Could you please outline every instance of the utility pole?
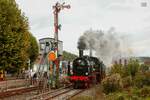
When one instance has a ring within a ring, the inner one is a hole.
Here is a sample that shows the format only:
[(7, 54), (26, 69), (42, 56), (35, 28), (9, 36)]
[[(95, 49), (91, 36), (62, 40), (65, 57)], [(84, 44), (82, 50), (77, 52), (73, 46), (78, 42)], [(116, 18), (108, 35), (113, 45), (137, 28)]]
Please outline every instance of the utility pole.
[[(55, 43), (54, 47), (54, 51), (56, 55), (56, 60), (54, 61), (54, 65), (56, 68), (54, 68), (54, 73), (55, 71), (56, 73), (56, 79), (55, 86), (56, 88), (59, 87), (59, 60), (58, 55), (59, 57), (58, 50), (58, 45), (59, 41), (58, 36), (58, 30), (60, 30), (61, 26), (58, 21), (58, 16), (59, 12), (65, 8), (70, 9), (70, 5), (65, 5), (65, 3), (60, 4), (58, 1), (53, 7), (54, 11), (53, 14), (54, 12), (54, 45)], [(56, 69), (56, 71), (55, 70)]]

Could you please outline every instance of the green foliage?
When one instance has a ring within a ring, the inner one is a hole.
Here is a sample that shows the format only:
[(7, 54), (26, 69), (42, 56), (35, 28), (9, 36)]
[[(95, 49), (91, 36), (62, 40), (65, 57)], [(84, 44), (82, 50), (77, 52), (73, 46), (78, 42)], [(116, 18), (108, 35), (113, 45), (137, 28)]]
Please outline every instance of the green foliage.
[(76, 57), (77, 59), (77, 55), (70, 53), (66, 51), (63, 51), (63, 59), (69, 61), (73, 61)]
[(127, 71), (126, 69), (127, 72), (125, 73), (129, 73), (129, 76), (130, 74), (133, 78), (135, 75), (139, 70), (139, 65), (140, 67), (138, 60), (132, 60), (131, 58), (127, 66)]
[(140, 91), (140, 96), (143, 97), (150, 97), (150, 87), (146, 86), (144, 86)]
[(140, 89), (136, 87), (131, 87), (129, 90), (130, 95), (133, 95), (140, 96)]
[(12, 72), (14, 73), (27, 66), (27, 62), (29, 59), (29, 55), (31, 59), (36, 58), (31, 55), (35, 55), (34, 53), (35, 51), (29, 54), (28, 52), (30, 46), (30, 49), (37, 48), (35, 47), (31, 47), (31, 45), (36, 43), (29, 40), (34, 40), (29, 33), (28, 28), (29, 30), (28, 23), (28, 19), (22, 14), (20, 9), (19, 9), (17, 4), (16, 4), (15, 0), (0, 0), (0, 56), (1, 54), (0, 61), (0, 69), (3, 69), (7, 71)]
[(148, 72), (144, 73), (137, 73), (134, 79), (134, 85), (139, 88), (141, 88), (145, 85), (146, 86), (150, 86), (150, 73)]
[(104, 93), (108, 94), (112, 92), (121, 91), (123, 86), (122, 84), (122, 80), (120, 74), (114, 74), (110, 76), (107, 76), (102, 82), (102, 84)]
[(117, 93), (110, 93), (110, 94), (106, 96), (106, 100), (126, 100), (126, 98), (125, 94), (116, 92)]
[[(109, 95), (106, 96), (106, 100), (147, 100), (148, 97), (147, 95), (149, 91), (145, 90), (145, 91), (147, 91), (146, 93), (146, 96), (145, 97), (140, 96), (140, 92), (141, 92), (141, 90), (138, 90), (136, 89), (136, 93), (135, 93), (135, 88), (134, 91), (131, 91), (131, 92), (114, 92), (114, 93), (110, 93)], [(137, 95), (136, 93), (138, 93)], [(147, 97), (146, 96), (147, 96)]]
[(121, 75), (122, 77), (123, 73), (123, 66), (120, 64), (114, 64), (111, 68), (111, 69), (110, 73), (113, 74), (117, 73)]
[[(150, 98), (150, 73), (149, 66), (147, 65), (142, 64), (141, 66), (137, 60), (130, 59), (128, 64), (126, 66), (120, 65), (113, 65), (110, 72), (111, 72), (110, 75), (112, 75), (116, 73), (119, 73), (121, 75), (122, 79), (123, 87), (124, 87), (121, 92), (117, 93), (119, 92), (116, 93), (117, 89), (112, 92), (113, 91), (108, 91), (109, 93), (110, 94), (106, 95), (106, 100), (149, 100)], [(106, 87), (106, 90), (110, 90), (110, 85), (107, 84), (105, 87)], [(105, 82), (112, 83), (110, 82), (105, 80)]]
[(135, 77), (134, 81), (134, 85), (138, 87), (139, 88), (143, 87), (144, 84), (143, 83), (145, 79), (145, 76), (142, 74), (137, 74)]
[(127, 76), (122, 78), (123, 86), (125, 88), (129, 87), (133, 85), (132, 77), (131, 76)]
[(93, 100), (92, 97), (93, 96), (78, 96), (76, 97), (70, 100)]
[(30, 32), (30, 44), (28, 48), (28, 51), (31, 65), (31, 68), (33, 64), (37, 57), (38, 57), (39, 53), (39, 47), (36, 39)]
[(114, 64), (111, 68), (111, 69), (110, 73), (113, 74), (118, 73), (123, 77), (129, 76), (134, 77), (137, 72), (138, 72), (139, 68), (139, 66), (140, 66), (138, 61), (136, 60), (130, 59), (128, 65), (126, 66), (121, 65), (123, 64)]
[(0, 0), (0, 48), (0, 56), (1, 54), (0, 61), (0, 65), (1, 69), (10, 70), (17, 70), (21, 67), (22, 67), (26, 66), (26, 62), (28, 58), (27, 51), (28, 45), (29, 47), (29, 42), (28, 40), (29, 36), (27, 32), (28, 28), (28, 24), (27, 19), (24, 15), (22, 15), (20, 10), (19, 10), (17, 5), (15, 1), (16, 0)]
[[(135, 88), (131, 88), (130, 93), (131, 96), (129, 97), (136, 96), (139, 98), (143, 98), (145, 100), (145, 98), (150, 97), (150, 87), (146, 86), (143, 86), (145, 87), (138, 89), (140, 88), (133, 87)], [(129, 94), (129, 93), (128, 92), (128, 94)]]
[(140, 64), (140, 71), (144, 73), (149, 71), (150, 67), (150, 65), (146, 65), (142, 64), (141, 66)]

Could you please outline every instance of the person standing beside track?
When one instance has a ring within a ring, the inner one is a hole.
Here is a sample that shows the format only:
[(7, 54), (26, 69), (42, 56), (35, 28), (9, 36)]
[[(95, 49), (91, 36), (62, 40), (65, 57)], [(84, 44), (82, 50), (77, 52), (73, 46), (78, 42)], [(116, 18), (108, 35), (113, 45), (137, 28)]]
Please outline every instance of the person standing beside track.
[(71, 75), (70, 70), (71, 65), (70, 67), (70, 61), (68, 61), (68, 65), (67, 66), (68, 68), (67, 73), (69, 77)]
[(30, 75), (30, 71), (29, 70), (25, 70), (25, 74), (26, 86), (29, 87), (31, 83), (30, 78), (31, 78)]
[(32, 85), (37, 85), (37, 73), (34, 73), (33, 77), (32, 78)]

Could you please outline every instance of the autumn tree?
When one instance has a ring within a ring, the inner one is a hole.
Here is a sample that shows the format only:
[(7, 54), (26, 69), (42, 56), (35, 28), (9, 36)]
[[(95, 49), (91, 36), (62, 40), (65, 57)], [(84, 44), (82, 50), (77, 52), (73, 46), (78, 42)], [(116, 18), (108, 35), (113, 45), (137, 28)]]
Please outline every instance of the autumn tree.
[[(22, 68), (26, 67), (27, 66), (27, 62), (32, 55), (28, 52), (30, 48), (31, 49), (32, 49), (31, 45), (35, 43), (35, 38), (34, 40), (33, 37), (29, 32), (28, 20), (21, 11), (15, 1), (16, 0), (0, 0), (0, 57), (0, 69), (3, 69), (7, 71), (15, 72)], [(33, 40), (34, 42), (30, 43), (31, 40)], [(34, 56), (33, 58), (35, 59)]]
[(117, 73), (121, 75), (122, 77), (123, 73), (123, 66), (120, 64), (114, 64), (111, 68), (110, 74), (116, 74)]
[(38, 43), (35, 37), (30, 33), (30, 44), (28, 50), (29, 56), (31, 67), (33, 67), (31, 66), (35, 63), (34, 62), (38, 56), (39, 52), (39, 48)]

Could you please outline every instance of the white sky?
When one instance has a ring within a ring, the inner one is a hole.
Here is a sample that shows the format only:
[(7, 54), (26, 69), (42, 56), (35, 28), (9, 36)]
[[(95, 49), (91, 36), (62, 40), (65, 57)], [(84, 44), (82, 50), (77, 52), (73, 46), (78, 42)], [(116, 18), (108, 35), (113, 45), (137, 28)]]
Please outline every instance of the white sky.
[[(94, 29), (101, 29), (105, 31), (109, 30), (111, 27), (115, 27), (116, 31), (120, 34), (126, 35), (129, 39), (128, 39), (130, 43), (130, 49), (131, 47), (133, 53), (138, 56), (150, 56), (150, 23), (150, 0), (57, 0), (57, 1), (62, 2), (66, 1), (66, 4), (70, 4), (71, 5), (71, 9), (64, 9), (59, 15), (59, 20), (61, 25), (62, 23), (62, 28), (60, 32), (59, 33), (59, 39), (63, 41), (64, 43), (64, 50), (66, 50), (73, 53), (78, 54), (77, 45), (78, 38), (83, 34), (83, 32), (91, 28)], [(34, 36), (38, 39), (45, 37), (53, 37), (54, 32), (52, 31), (54, 30), (53, 23), (53, 13), (52, 6), (56, 3), (56, 0), (16, 0), (19, 6), (25, 14), (29, 19), (30, 26), (30, 30)], [(147, 7), (141, 7), (141, 2), (147, 2)]]

